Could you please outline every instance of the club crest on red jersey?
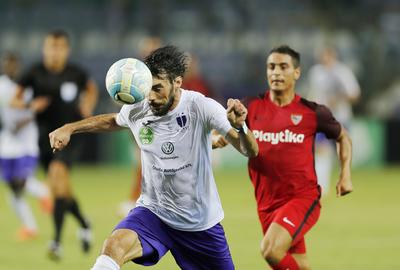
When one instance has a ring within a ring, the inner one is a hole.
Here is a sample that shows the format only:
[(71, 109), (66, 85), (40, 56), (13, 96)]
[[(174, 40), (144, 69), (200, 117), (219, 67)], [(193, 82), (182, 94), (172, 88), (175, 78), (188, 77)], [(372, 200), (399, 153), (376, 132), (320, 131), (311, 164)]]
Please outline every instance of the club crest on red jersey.
[(291, 120), (294, 125), (298, 125), (301, 121), (303, 117), (301, 114), (291, 114)]

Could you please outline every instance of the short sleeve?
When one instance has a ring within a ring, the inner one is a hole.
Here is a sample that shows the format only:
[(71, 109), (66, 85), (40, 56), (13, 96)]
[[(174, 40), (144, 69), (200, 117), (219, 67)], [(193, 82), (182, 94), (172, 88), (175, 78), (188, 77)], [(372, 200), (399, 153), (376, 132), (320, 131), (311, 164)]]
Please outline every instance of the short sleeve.
[(327, 107), (322, 105), (318, 105), (316, 109), (317, 121), (317, 132), (321, 132), (325, 134), (327, 138), (332, 139), (337, 139), (339, 136), (341, 132), (341, 125), (334, 117), (331, 112)]
[(200, 100), (203, 104), (203, 106), (202, 106), (204, 110), (205, 120), (210, 130), (215, 129), (222, 135), (225, 136), (232, 127), (231, 126), (227, 118), (226, 109), (220, 104), (216, 101), (210, 98), (204, 97)]
[(124, 105), (121, 109), (119, 113), (117, 114), (116, 118), (116, 122), (118, 126), (124, 127), (128, 127), (129, 111), (129, 106), (125, 105)]

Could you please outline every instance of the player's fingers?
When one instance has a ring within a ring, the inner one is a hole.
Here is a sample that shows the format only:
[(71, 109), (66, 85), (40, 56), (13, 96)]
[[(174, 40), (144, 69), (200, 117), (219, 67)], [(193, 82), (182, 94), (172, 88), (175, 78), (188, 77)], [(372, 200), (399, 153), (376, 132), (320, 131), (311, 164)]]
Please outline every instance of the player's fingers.
[(234, 100), (231, 98), (230, 97), (227, 101), (227, 107), (229, 107), (234, 104)]
[(228, 104), (227, 112), (228, 114), (234, 111), (234, 104), (232, 103), (230, 104)]
[(52, 149), (54, 146), (54, 137), (53, 133), (50, 133), (49, 136), (50, 144)]

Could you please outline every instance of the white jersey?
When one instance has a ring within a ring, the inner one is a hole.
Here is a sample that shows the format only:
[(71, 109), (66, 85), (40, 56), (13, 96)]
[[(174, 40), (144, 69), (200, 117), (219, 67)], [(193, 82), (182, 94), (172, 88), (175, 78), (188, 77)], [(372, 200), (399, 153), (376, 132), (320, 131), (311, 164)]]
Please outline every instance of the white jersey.
[[(17, 85), (7, 75), (2, 75), (0, 78), (0, 111), (1, 117), (0, 146), (0, 158), (17, 158), (25, 156), (33, 156), (35, 157), (39, 155), (38, 140), (38, 130), (34, 120), (29, 121), (28, 123), (21, 127), (18, 126), (20, 124), (28, 119), (34, 119), (34, 115), (30, 110), (24, 109), (23, 110), (10, 107), (9, 104), (16, 92)], [(29, 91), (25, 93), (29, 93)]]
[(186, 231), (201, 231), (210, 228), (218, 223), (223, 219), (224, 215), (212, 171), (211, 160), (211, 154), (212, 148), (210, 130), (215, 129), (225, 136), (231, 127), (226, 115), (226, 110), (214, 100), (206, 97), (199, 93), (182, 89), (180, 101), (176, 108), (162, 116), (154, 116), (146, 100), (136, 104), (123, 106), (117, 117), (118, 125), (130, 128), (141, 150), (142, 172), (142, 192), (137, 202), (138, 206), (146, 207), (159, 217), (165, 223), (175, 229)]
[(351, 119), (353, 115), (351, 105), (350, 98), (357, 98), (360, 94), (360, 87), (352, 71), (348, 67), (343, 64), (338, 62), (329, 68), (321, 64), (318, 64), (311, 68), (309, 76), (310, 76), (310, 85), (313, 97), (316, 101), (329, 107), (337, 120), (342, 123), (348, 123)]

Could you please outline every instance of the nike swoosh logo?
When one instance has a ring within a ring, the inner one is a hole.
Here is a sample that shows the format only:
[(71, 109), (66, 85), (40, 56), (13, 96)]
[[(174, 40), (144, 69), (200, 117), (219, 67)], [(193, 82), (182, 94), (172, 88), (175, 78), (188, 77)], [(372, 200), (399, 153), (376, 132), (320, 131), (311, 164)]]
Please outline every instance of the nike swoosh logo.
[(287, 217), (284, 217), (283, 219), (283, 223), (284, 222), (292, 226), (293, 227), (295, 227), (295, 224), (290, 221)]

